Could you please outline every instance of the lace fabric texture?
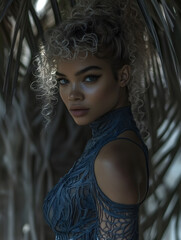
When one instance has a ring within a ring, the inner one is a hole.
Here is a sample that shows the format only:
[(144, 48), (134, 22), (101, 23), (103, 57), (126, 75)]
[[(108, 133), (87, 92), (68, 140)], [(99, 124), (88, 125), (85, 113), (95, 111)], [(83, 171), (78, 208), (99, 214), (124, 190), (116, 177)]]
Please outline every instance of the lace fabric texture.
[(99, 119), (89, 125), (92, 129), (92, 137), (88, 142), (84, 151), (80, 158), (73, 166), (70, 170), (57, 184), (48, 194), (44, 202), (44, 214), (47, 222), (56, 234), (56, 240), (138, 240), (138, 223), (139, 207), (140, 203), (132, 205), (120, 204), (112, 201), (102, 192), (97, 183), (94, 173), (94, 161), (101, 148), (106, 144), (116, 139), (119, 134), (127, 130), (132, 130), (138, 135), (142, 143), (141, 147), (144, 152), (148, 170), (148, 152), (146, 147), (142, 140), (133, 118), (130, 107), (122, 107), (106, 114)]

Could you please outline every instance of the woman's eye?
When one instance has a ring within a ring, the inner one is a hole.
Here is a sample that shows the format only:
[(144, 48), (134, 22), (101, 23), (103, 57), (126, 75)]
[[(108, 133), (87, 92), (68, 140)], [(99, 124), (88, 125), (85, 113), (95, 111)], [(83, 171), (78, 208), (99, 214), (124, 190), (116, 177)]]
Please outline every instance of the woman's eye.
[(89, 83), (97, 81), (100, 76), (101, 75), (92, 75), (85, 77), (84, 81), (87, 82), (91, 82)]
[(57, 78), (57, 81), (59, 85), (64, 85), (68, 84), (68, 80), (66, 79), (61, 78)]

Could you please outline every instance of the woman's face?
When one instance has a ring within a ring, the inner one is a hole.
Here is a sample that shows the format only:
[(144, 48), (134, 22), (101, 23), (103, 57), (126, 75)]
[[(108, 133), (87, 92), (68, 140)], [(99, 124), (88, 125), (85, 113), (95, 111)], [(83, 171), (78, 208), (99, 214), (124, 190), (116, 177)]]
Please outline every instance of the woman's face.
[(128, 105), (127, 95), (125, 87), (121, 86), (119, 79), (116, 81), (110, 64), (106, 60), (97, 58), (97, 57), (90, 55), (84, 60), (81, 59), (62, 61), (59, 62), (56, 75), (59, 83), (59, 89), (60, 95), (63, 101), (74, 120), (78, 125), (85, 125), (90, 123), (97, 119), (109, 111), (122, 106)]

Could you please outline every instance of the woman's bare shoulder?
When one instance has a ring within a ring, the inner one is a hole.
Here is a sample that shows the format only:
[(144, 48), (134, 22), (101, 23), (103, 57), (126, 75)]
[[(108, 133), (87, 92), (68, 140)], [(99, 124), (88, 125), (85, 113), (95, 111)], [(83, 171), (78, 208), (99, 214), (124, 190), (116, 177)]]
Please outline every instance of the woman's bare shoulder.
[[(101, 189), (111, 200), (119, 203), (130, 204), (135, 204), (139, 202), (144, 196), (146, 189), (146, 176), (145, 157), (143, 151), (135, 144), (129, 141), (126, 141), (122, 139), (118, 139), (107, 144), (102, 148), (97, 157), (95, 163), (95, 174), (98, 184)], [(134, 137), (130, 139), (135, 141)]]

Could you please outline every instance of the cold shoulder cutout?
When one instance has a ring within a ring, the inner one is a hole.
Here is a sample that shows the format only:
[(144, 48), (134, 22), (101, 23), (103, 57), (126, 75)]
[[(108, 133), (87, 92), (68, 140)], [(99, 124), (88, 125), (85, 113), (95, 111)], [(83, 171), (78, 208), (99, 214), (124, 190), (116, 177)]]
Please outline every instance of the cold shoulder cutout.
[(141, 137), (134, 120), (129, 106), (127, 107), (122, 107), (107, 113), (89, 125), (92, 129), (92, 137), (88, 142), (82, 155), (65, 176), (61, 178), (54, 188), (49, 192), (44, 202), (44, 214), (47, 222), (56, 234), (56, 240), (138, 240), (139, 236), (138, 230), (139, 214), (139, 207), (143, 200), (136, 204), (123, 204), (113, 201), (102, 191), (97, 182), (94, 170), (95, 161), (100, 151), (106, 144), (110, 143), (118, 138), (120, 134), (128, 130), (134, 131), (140, 140), (140, 148), (144, 151), (147, 173), (147, 191), (148, 189), (148, 150)]
[(96, 179), (98, 184), (101, 189), (111, 200), (119, 203), (130, 204), (135, 204), (140, 202), (144, 197), (147, 190), (146, 182), (147, 178), (145, 162), (145, 157), (143, 151), (137, 146), (127, 141), (123, 141), (121, 139), (118, 141), (112, 141), (104, 146), (100, 151), (95, 161), (94, 168)]

